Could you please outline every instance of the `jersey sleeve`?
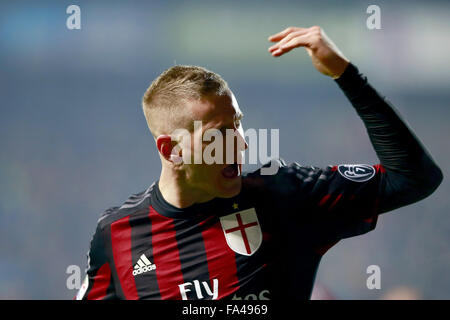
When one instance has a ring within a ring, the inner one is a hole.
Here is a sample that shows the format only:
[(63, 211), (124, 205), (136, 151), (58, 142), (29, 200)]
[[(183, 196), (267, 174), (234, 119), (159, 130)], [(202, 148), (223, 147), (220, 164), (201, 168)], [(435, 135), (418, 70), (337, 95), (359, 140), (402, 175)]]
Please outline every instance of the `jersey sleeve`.
[(296, 202), (290, 206), (297, 207), (298, 218), (308, 224), (318, 225), (320, 232), (324, 237), (337, 241), (341, 239), (364, 234), (374, 229), (385, 198), (386, 184), (385, 170), (381, 165), (355, 164), (345, 164), (330, 166), (324, 168), (306, 167), (293, 163), (287, 167), (291, 180), (297, 187), (291, 201)]
[(302, 166), (296, 163), (286, 164), (280, 160), (280, 167), (277, 174), (273, 178), (272, 185), (276, 186), (278, 199), (289, 214), (289, 220), (293, 220), (302, 225), (310, 226), (316, 231), (313, 236), (328, 242), (363, 234), (374, 229), (376, 225), (381, 206), (383, 204), (386, 187), (385, 169), (380, 165), (354, 164), (331, 165), (324, 168), (318, 168), (311, 166)]
[(78, 292), (75, 298), (77, 300), (108, 300), (116, 298), (109, 259), (107, 257), (106, 247), (100, 223), (98, 223), (96, 230), (92, 238), (87, 256), (88, 260), (88, 264), (85, 277), (81, 287)]
[(310, 241), (317, 244), (335, 243), (341, 239), (359, 235), (369, 232), (375, 228), (378, 216), (382, 211), (383, 205), (386, 201), (386, 194), (396, 194), (387, 186), (386, 173), (382, 165), (352, 164), (331, 165), (324, 168), (305, 166), (295, 163), (286, 164), (282, 159), (276, 159), (264, 165), (263, 168), (275, 168), (276, 174), (272, 175), (262, 175), (260, 169), (250, 174), (247, 184), (251, 183), (253, 188), (256, 188), (260, 205), (271, 209), (271, 219), (275, 230), (279, 231), (282, 236), (294, 232), (299, 241)]

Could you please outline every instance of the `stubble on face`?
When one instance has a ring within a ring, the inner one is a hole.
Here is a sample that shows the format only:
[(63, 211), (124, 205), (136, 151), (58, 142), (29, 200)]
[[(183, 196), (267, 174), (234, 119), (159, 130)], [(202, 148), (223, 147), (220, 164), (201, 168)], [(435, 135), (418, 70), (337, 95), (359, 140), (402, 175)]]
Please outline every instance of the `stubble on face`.
[[(242, 184), (241, 169), (242, 171), (242, 164), (229, 164), (225, 163), (225, 153), (231, 150), (223, 150), (224, 158), (221, 164), (216, 163), (210, 164), (206, 164), (203, 160), (203, 153), (209, 142), (203, 141), (203, 134), (210, 129), (215, 129), (223, 132), (223, 146), (226, 146), (225, 137), (226, 129), (238, 130), (243, 140), (243, 131), (241, 126), (235, 121), (243, 116), (235, 97), (231, 93), (230, 95), (218, 96), (209, 96), (199, 100), (190, 100), (186, 105), (192, 115), (195, 121), (201, 121), (201, 129), (193, 132), (191, 136), (191, 143), (190, 147), (191, 155), (191, 164), (185, 164), (185, 171), (187, 184), (194, 188), (204, 192), (212, 197), (218, 197), (227, 198), (235, 196), (240, 192)], [(195, 152), (201, 152), (202, 162), (201, 164), (194, 164)], [(234, 148), (233, 153), (243, 152)], [(200, 148), (194, 148), (196, 142)]]

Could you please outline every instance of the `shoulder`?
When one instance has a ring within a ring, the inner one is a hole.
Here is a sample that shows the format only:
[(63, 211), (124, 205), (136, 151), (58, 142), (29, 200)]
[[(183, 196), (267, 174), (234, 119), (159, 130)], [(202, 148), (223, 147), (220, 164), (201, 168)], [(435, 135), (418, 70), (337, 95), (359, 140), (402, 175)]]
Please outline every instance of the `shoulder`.
[(294, 176), (305, 179), (321, 173), (325, 171), (336, 171), (335, 166), (328, 166), (324, 169), (313, 166), (308, 166), (302, 165), (296, 162), (287, 163), (284, 159), (280, 158), (276, 158), (266, 163), (256, 170), (243, 174), (243, 179), (253, 179), (257, 177), (268, 179), (276, 179), (280, 177)]
[(110, 207), (103, 211), (98, 219), (97, 224), (99, 229), (103, 229), (107, 226), (111, 225), (113, 222), (143, 211), (146, 210), (147, 212), (150, 205), (150, 202), (152, 191), (156, 183), (153, 183), (150, 187), (138, 193), (131, 194), (123, 204), (119, 206)]
[(333, 166), (328, 166), (324, 169), (312, 166), (308, 166), (302, 165), (296, 162), (288, 163), (283, 158), (276, 158), (278, 159), (273, 159), (265, 164), (260, 168), (252, 172), (246, 173), (243, 176), (245, 186), (279, 191), (286, 193), (290, 193), (296, 191), (300, 187), (307, 186), (315, 182), (325, 174), (333, 171)]

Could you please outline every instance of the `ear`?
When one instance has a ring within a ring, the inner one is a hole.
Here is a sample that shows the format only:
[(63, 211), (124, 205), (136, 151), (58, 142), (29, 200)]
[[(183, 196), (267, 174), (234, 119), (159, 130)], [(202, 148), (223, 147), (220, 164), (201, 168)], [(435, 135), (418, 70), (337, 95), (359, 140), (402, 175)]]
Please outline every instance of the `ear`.
[(172, 151), (172, 141), (170, 136), (168, 135), (161, 135), (157, 137), (156, 142), (157, 147), (159, 152), (166, 160), (170, 160), (170, 156)]
[(167, 135), (161, 135), (157, 137), (156, 142), (159, 153), (168, 161), (172, 162), (175, 164), (181, 164), (182, 162), (182, 156), (179, 154), (174, 154), (177, 152), (176, 149), (172, 143), (172, 141), (171, 136)]

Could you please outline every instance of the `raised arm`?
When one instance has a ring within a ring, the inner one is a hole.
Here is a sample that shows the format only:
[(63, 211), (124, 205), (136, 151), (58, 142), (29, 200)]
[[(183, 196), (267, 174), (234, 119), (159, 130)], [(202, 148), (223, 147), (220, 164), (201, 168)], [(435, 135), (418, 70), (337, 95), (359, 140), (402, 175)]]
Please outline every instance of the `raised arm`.
[(379, 210), (385, 212), (420, 200), (431, 194), (439, 185), (443, 178), (442, 172), (433, 160), (428, 152), (386, 99), (379, 94), (367, 81), (365, 77), (359, 73), (358, 69), (341, 53), (337, 47), (326, 35), (320, 27), (315, 26), (310, 28), (302, 28), (290, 27), (279, 33), (269, 37), (269, 41), (278, 42), (268, 49), (276, 57), (280, 56), (297, 47), (304, 47), (310, 56), (314, 65), (318, 71), (334, 79), (346, 95), (365, 124), (369, 137), (381, 163), (380, 171), (383, 169), (386, 182), (383, 192)]

